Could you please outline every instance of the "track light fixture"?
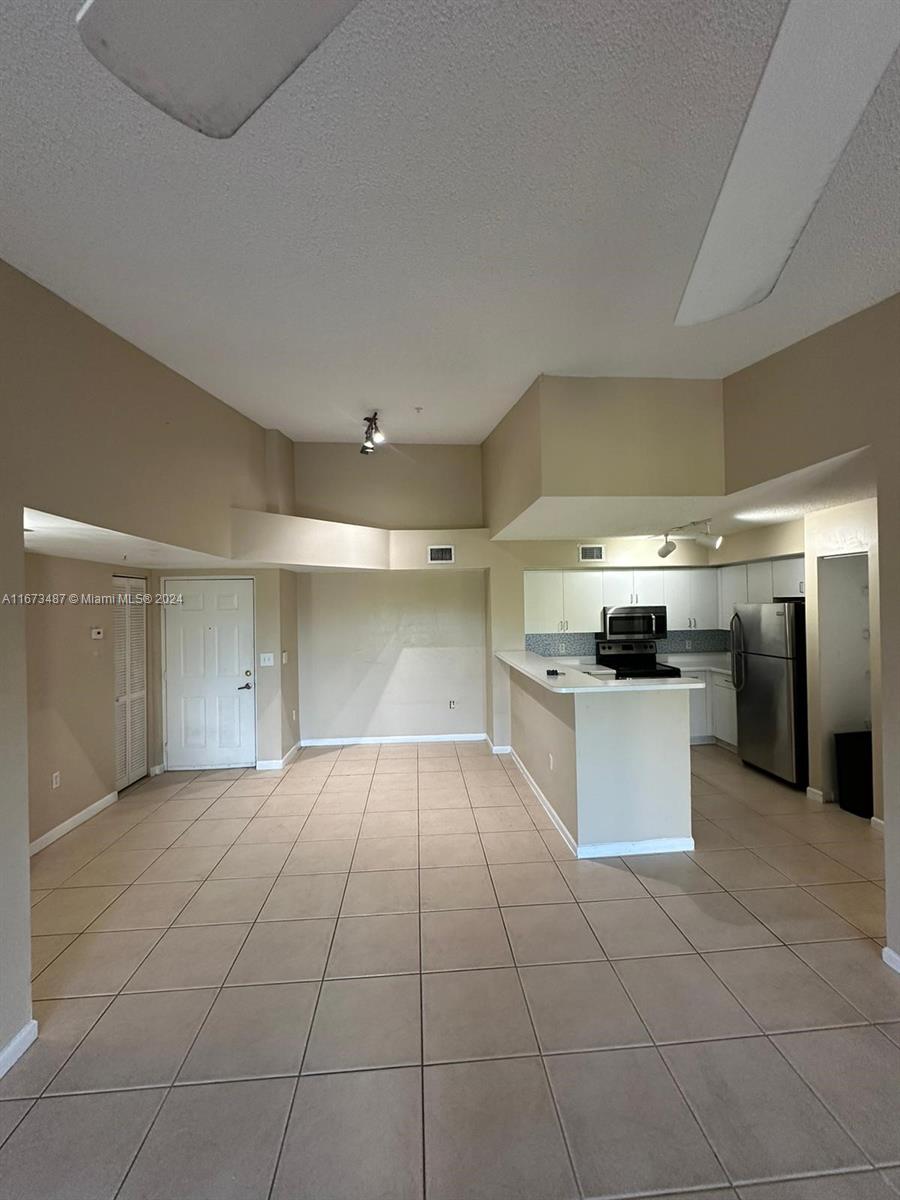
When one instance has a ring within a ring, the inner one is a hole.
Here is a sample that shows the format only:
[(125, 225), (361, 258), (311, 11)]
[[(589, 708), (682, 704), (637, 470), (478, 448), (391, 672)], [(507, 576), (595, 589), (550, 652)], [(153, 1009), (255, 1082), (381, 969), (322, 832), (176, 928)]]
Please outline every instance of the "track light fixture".
[(677, 549), (677, 545), (669, 533), (666, 533), (664, 542), (657, 552), (659, 557), (665, 559)]
[(385, 434), (380, 430), (377, 419), (378, 415), (376, 410), (370, 417), (364, 419), (365, 427), (364, 438), (360, 450), (360, 454), (369, 454), (373, 453), (375, 446), (384, 443), (386, 440)]
[(696, 539), (697, 543), (709, 549), (718, 550), (724, 541), (722, 535), (712, 535), (710, 532), (710, 522), (706, 520), (706, 530), (705, 534), (698, 535)]
[[(724, 540), (722, 535), (713, 535), (710, 531), (711, 520), (702, 521), (691, 522), (665, 533), (663, 543), (657, 551), (659, 557), (665, 559), (677, 549), (677, 545), (673, 538), (673, 532), (679, 533), (682, 537), (695, 540), (698, 544), (713, 550), (719, 550)], [(697, 525), (705, 526), (705, 532), (701, 533), (692, 532)]]

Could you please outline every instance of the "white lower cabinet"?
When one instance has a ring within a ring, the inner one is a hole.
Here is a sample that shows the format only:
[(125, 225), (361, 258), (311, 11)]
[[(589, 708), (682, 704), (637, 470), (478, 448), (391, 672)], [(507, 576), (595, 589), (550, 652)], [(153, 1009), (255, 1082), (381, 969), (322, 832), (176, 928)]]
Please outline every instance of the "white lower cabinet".
[(712, 726), (715, 738), (736, 748), (738, 740), (736, 694), (731, 678), (727, 675), (713, 674), (712, 681), (713, 685), (709, 690), (711, 694)]
[(703, 690), (697, 689), (690, 692), (690, 737), (692, 744), (712, 741), (713, 734), (710, 701), (710, 673), (705, 671), (682, 671), (682, 678), (694, 678), (707, 685)]

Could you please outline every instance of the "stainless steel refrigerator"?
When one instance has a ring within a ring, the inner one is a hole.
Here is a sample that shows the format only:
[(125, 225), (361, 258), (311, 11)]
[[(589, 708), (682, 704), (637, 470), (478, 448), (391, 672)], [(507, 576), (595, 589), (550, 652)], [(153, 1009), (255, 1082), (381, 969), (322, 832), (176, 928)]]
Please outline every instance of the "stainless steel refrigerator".
[(737, 701), (738, 751), (742, 760), (798, 787), (807, 787), (808, 771), (805, 614), (803, 601), (784, 601), (775, 603), (739, 605), (731, 622), (732, 656), (732, 675)]

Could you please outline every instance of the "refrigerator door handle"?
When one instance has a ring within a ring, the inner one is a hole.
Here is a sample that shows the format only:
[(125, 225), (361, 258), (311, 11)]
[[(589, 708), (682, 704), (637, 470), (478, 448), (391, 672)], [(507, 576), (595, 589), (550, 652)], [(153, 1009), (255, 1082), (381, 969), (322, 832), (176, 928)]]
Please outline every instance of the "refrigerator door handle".
[[(730, 624), (731, 640), (731, 669), (732, 683), (736, 692), (742, 691), (745, 683), (745, 676), (743, 658), (743, 632), (739, 616), (736, 611), (732, 617)], [(737, 670), (740, 662), (740, 674)]]

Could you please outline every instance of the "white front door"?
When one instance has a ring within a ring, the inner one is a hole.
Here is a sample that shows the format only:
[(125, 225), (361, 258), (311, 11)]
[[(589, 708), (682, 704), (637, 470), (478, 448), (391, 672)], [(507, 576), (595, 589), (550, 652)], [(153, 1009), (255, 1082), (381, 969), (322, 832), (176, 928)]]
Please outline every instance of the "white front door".
[(164, 663), (166, 710), (165, 766), (170, 770), (249, 766), (256, 762), (253, 580), (248, 579), (172, 578), (163, 581), (163, 592), (181, 597), (181, 603), (167, 604), (164, 609), (165, 635)]

